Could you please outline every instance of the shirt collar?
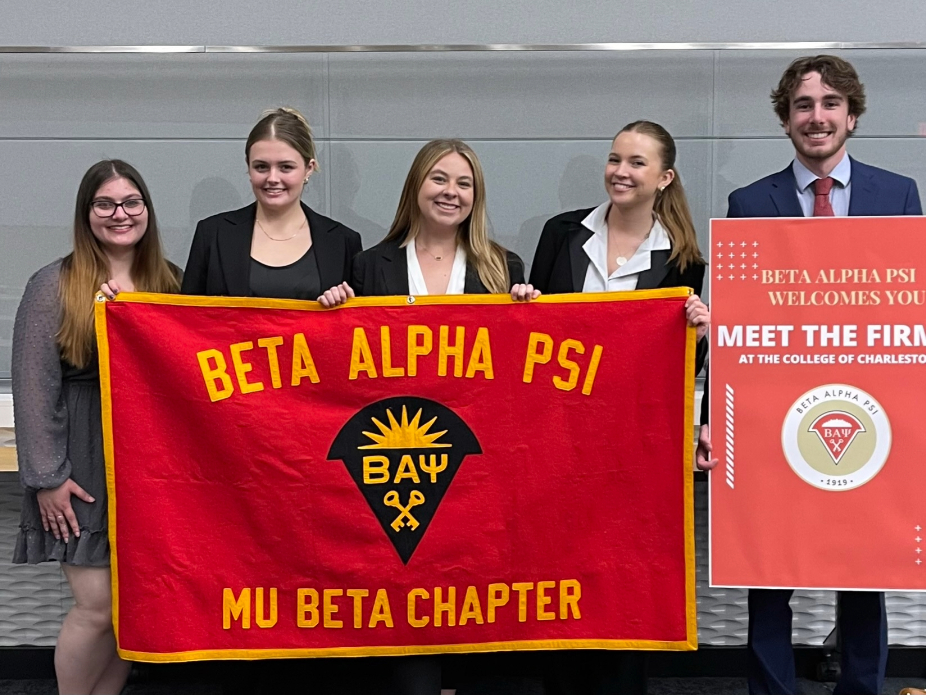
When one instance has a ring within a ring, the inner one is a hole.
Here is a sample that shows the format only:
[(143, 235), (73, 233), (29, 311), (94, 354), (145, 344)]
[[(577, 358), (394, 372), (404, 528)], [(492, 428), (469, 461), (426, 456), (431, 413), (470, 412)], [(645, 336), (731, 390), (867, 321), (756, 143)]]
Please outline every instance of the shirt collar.
[(671, 242), (667, 232), (664, 228), (660, 221), (656, 218), (652, 229), (648, 238), (641, 244), (640, 249), (649, 251), (662, 250), (667, 250), (671, 249)]
[[(610, 201), (594, 209), (581, 223), (593, 233), (582, 247), (588, 257), (591, 265), (606, 285), (609, 279), (607, 272), (607, 215), (610, 208)], [(671, 242), (667, 232), (657, 218), (648, 236), (625, 265), (617, 268), (610, 278), (618, 278), (641, 273), (651, 267), (651, 255), (653, 251), (671, 249)]]
[(607, 215), (609, 211), (611, 203), (608, 201), (593, 209), (582, 221), (582, 225), (597, 235), (607, 236)]
[[(803, 192), (819, 178), (816, 174), (810, 171), (805, 165), (796, 158), (793, 161), (792, 167), (799, 191)], [(832, 178), (843, 188), (848, 187), (851, 177), (851, 160), (846, 152), (841, 160), (829, 175)]]
[[(606, 202), (592, 210), (582, 221), (582, 225), (591, 231), (607, 248), (607, 217), (611, 203)], [(667, 250), (671, 248), (671, 242), (668, 234), (658, 219), (656, 219), (649, 235), (640, 246), (639, 250), (649, 251), (656, 250)]]

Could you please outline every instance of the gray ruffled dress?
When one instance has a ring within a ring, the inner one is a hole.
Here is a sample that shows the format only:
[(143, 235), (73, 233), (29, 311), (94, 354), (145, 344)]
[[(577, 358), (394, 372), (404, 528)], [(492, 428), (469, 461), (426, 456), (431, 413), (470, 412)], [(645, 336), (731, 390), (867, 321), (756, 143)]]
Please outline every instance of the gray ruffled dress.
[[(15, 319), (12, 350), (12, 369), (16, 440), (20, 478), (25, 491), (19, 532), (14, 550), (13, 563), (33, 563), (55, 560), (79, 566), (108, 566), (107, 496), (103, 446), (99, 373), (95, 353), (86, 367), (78, 368), (62, 360), (56, 340), (61, 318), (58, 290), (61, 260), (37, 271), (28, 282)], [(68, 543), (56, 539), (52, 533), (44, 531), (36, 495), (38, 490), (58, 487), (70, 477), (96, 500), (89, 504), (72, 495), (71, 501), (81, 532), (80, 538), (71, 537)]]

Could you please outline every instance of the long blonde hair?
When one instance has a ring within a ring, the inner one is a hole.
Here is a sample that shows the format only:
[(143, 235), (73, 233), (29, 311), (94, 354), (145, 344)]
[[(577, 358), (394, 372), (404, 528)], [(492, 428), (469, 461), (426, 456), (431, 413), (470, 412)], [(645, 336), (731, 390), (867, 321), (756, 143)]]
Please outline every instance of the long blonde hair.
[(459, 154), (467, 160), (473, 172), (473, 205), (471, 213), (459, 226), (457, 236), (467, 255), (467, 261), (473, 266), (482, 282), (491, 293), (507, 293), (510, 289), (506, 249), (488, 238), (488, 224), (486, 211), (485, 181), (481, 165), (474, 151), (463, 141), (456, 139), (437, 139), (428, 143), (418, 152), (407, 175), (394, 220), (385, 238), (386, 241), (399, 240), (403, 246), (419, 234), (421, 222), (421, 213), (418, 203), (418, 194), (429, 173), (439, 160), (451, 153)]
[(675, 166), (677, 152), (674, 140), (664, 127), (654, 122), (639, 120), (625, 126), (617, 135), (626, 132), (637, 132), (651, 137), (660, 145), (662, 152), (662, 166), (664, 171), (673, 171), (674, 178), (666, 188), (657, 194), (654, 206), (654, 212), (670, 238), (672, 250), (669, 260), (678, 259), (679, 270), (683, 271), (691, 264), (706, 264), (698, 246), (696, 232), (679, 173)]
[(139, 173), (132, 166), (121, 160), (103, 160), (92, 166), (85, 174), (79, 186), (75, 208), (73, 252), (64, 258), (61, 265), (58, 291), (61, 308), (61, 324), (56, 338), (62, 357), (68, 362), (78, 367), (85, 367), (90, 361), (95, 340), (94, 311), (94, 297), (102, 283), (110, 279), (109, 263), (102, 247), (90, 228), (91, 204), (98, 190), (108, 181), (123, 178), (136, 187), (144, 200), (148, 211), (148, 222), (146, 231), (136, 246), (131, 272), (134, 285), (138, 291), (170, 293), (179, 291), (179, 274), (164, 258), (155, 214), (148, 189)]

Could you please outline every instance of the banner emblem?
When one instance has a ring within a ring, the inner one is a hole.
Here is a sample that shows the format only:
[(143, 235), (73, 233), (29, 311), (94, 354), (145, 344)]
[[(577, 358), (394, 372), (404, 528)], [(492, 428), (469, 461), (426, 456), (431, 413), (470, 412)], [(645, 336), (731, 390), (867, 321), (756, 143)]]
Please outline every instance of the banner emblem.
[(424, 535), (466, 455), (483, 453), (478, 441), (467, 424), (452, 410), (432, 400), (415, 397), (393, 397), (368, 405), (356, 414), (342, 427), (328, 453), (328, 460), (341, 459), (402, 561), (406, 566)]
[(859, 419), (847, 412), (836, 410), (825, 413), (817, 418), (812, 424), (809, 429), (818, 436), (832, 459), (834, 464), (838, 465), (840, 460), (850, 447), (857, 434), (866, 431)]
[(796, 474), (809, 484), (821, 489), (836, 491), (850, 490), (865, 484), (877, 475), (887, 460), (891, 447), (891, 430), (889, 421), (882, 407), (870, 394), (855, 387), (843, 384), (831, 384), (814, 388), (800, 397), (790, 408), (782, 429), (782, 446), (787, 461)]

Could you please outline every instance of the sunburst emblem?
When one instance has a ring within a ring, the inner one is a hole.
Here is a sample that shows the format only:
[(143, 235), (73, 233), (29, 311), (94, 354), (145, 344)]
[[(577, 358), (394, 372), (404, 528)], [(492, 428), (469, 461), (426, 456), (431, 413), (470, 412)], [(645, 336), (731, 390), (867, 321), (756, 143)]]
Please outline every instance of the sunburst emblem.
[[(439, 402), (416, 396), (396, 396), (368, 404), (352, 416), (342, 427), (329, 449), (328, 460), (340, 459), (365, 500), (402, 563), (407, 565), (428, 530), (447, 491), (466, 457), (483, 453), (474, 433), (460, 415)], [(445, 526), (440, 533), (453, 535), (453, 529)], [(355, 520), (351, 518), (345, 522), (353, 524)]]
[(419, 448), (448, 448), (453, 446), (449, 443), (439, 443), (435, 441), (447, 433), (447, 429), (439, 432), (429, 433), (430, 428), (437, 420), (436, 415), (423, 425), (419, 425), (423, 409), (419, 408), (412, 420), (409, 423), (406, 406), (402, 405), (401, 422), (397, 421), (391, 409), (386, 410), (389, 427), (373, 416), (372, 421), (380, 431), (380, 434), (363, 430), (363, 434), (376, 443), (359, 446), (358, 449), (390, 449)]

